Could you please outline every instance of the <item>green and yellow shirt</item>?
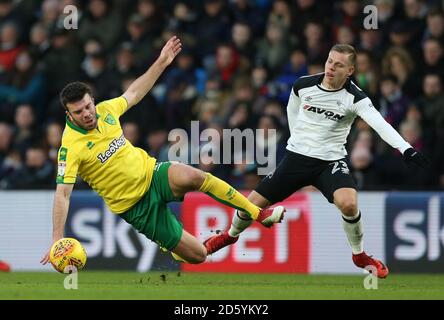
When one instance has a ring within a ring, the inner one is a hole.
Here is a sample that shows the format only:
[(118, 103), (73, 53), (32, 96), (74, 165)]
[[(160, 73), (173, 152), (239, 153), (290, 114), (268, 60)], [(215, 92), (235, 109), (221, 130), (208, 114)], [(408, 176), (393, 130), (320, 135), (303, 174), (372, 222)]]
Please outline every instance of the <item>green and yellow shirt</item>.
[(127, 108), (127, 102), (125, 98), (120, 97), (102, 102), (96, 106), (98, 122), (96, 129), (88, 131), (78, 127), (67, 119), (58, 156), (58, 167), (57, 184), (74, 184), (78, 173), (105, 201), (111, 211), (118, 214), (124, 212), (133, 206), (147, 191), (150, 185), (156, 160), (148, 155), (144, 150), (135, 147), (124, 137), (119, 118)]

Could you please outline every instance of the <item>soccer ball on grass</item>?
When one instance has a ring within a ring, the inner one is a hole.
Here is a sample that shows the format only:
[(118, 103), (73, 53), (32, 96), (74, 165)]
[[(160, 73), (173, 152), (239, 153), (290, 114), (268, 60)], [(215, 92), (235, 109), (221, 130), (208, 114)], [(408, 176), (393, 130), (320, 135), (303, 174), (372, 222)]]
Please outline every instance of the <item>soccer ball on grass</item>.
[[(84, 268), (87, 259), (87, 255), (85, 250), (81, 243), (77, 240), (73, 238), (62, 238), (54, 243), (50, 250), (50, 261), (54, 268), (56, 270), (61, 273), (64, 273), (66, 267), (71, 266), (75, 267), (77, 271), (79, 271)], [(68, 268), (69, 269), (72, 271), (72, 269)]]

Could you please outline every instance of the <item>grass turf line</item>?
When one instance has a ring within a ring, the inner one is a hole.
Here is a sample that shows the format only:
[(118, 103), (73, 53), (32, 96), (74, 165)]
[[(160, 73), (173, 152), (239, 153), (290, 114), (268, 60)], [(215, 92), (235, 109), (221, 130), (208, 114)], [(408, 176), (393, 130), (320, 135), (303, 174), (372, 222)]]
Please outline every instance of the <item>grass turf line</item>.
[(420, 274), (392, 274), (386, 279), (378, 280), (378, 290), (366, 290), (363, 283), (365, 276), (330, 275), (270, 274), (239, 274), (159, 272), (140, 273), (130, 272), (111, 272), (86, 271), (78, 273), (78, 290), (65, 290), (64, 285), (65, 275), (54, 273), (37, 273), (22, 272), (0, 273), (0, 299), (4, 300), (49, 299), (53, 300), (64, 299), (100, 299), (125, 299), (136, 300), (140, 299), (169, 300), (244, 300), (248, 298), (254, 300), (339, 299), (344, 299), (348, 300), (363, 299), (444, 299), (444, 275)]

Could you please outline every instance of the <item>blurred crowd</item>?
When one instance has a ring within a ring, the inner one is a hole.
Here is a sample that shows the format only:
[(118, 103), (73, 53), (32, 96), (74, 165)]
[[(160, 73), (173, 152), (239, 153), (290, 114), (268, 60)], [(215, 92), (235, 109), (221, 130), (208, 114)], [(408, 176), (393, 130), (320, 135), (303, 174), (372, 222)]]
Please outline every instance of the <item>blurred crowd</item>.
[[(142, 73), (154, 62), (166, 40), (175, 34), (182, 40), (183, 50), (144, 99), (121, 118), (124, 134), (134, 145), (143, 148), (160, 161), (167, 161), (169, 147), (180, 142), (168, 138), (170, 130), (179, 127), (190, 133), (191, 121), (198, 120), (200, 133), (205, 129), (275, 129), (274, 133), (255, 137), (255, 148), (265, 153), (276, 149), (277, 161), (282, 159), (289, 134), (286, 116), (286, 106), (293, 83), (301, 76), (321, 72), (330, 47), (336, 43), (352, 44), (358, 51), (354, 82), (367, 93), (383, 116), (413, 147), (424, 152), (432, 163), (429, 171), (414, 171), (404, 165), (401, 154), (382, 141), (367, 124), (358, 118), (353, 127), (347, 143), (350, 167), (360, 190), (439, 190), (444, 188), (444, 132), (443, 51), (444, 29), (443, 1), (421, 0), (378, 0), (368, 1), (346, 0), (327, 1), (315, 0), (83, 0), (46, 0), (40, 1), (0, 0), (0, 189), (19, 189), (54, 188), (57, 156), (65, 121), (65, 115), (58, 98), (59, 91), (70, 81), (84, 81), (92, 86), (96, 102), (119, 96)], [(218, 152), (208, 152), (197, 167), (216, 175), (241, 189), (253, 189), (263, 177), (257, 175), (258, 164), (252, 164), (257, 150), (238, 149), (230, 156), (243, 160), (231, 165), (211, 162)], [(377, 29), (364, 29), (364, 5), (377, 6)], [(66, 29), (64, 25), (71, 17), (67, 5), (75, 5), (78, 15), (78, 29)], [(223, 141), (215, 139), (210, 142), (202, 142), (201, 147), (221, 148)], [(270, 150), (269, 141), (276, 141), (276, 146)], [(77, 187), (88, 187), (79, 179)]]

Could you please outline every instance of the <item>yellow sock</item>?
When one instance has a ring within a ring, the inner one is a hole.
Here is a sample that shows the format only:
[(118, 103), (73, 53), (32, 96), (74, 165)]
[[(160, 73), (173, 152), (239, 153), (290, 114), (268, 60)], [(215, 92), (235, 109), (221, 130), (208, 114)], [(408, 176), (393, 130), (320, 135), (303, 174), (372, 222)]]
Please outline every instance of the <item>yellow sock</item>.
[(242, 211), (246, 213), (254, 220), (256, 220), (260, 212), (260, 208), (251, 203), (250, 201), (235, 189), (228, 184), (222, 180), (214, 176), (209, 173), (206, 173), (206, 177), (202, 185), (199, 190), (207, 194), (219, 202), (236, 209)]
[(172, 256), (176, 261), (188, 263), (187, 261), (178, 255), (173, 252), (171, 252)]

